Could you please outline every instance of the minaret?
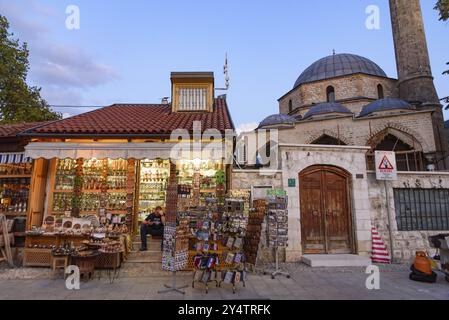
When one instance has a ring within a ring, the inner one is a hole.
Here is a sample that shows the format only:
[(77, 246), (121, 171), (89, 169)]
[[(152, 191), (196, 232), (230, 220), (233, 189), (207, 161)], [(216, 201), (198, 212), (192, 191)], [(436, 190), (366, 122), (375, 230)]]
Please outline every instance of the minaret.
[(447, 137), (447, 132), (444, 127), (444, 119), (442, 109), (434, 84), (431, 68), (420, 2), (419, 0), (389, 0), (397, 65), (398, 79), (399, 97), (407, 101), (420, 103), (419, 109), (429, 109), (434, 111), (432, 115), (433, 127), (436, 150), (434, 155), (427, 155), (427, 159), (430, 163), (434, 163), (439, 170), (447, 170), (449, 167), (449, 143)]
[(410, 101), (417, 101), (424, 103), (438, 104), (439, 100), (436, 91), (433, 80), (424, 26), (421, 8), (419, 0), (390, 0), (390, 7), (397, 66), (399, 82), (399, 94), (402, 99)]

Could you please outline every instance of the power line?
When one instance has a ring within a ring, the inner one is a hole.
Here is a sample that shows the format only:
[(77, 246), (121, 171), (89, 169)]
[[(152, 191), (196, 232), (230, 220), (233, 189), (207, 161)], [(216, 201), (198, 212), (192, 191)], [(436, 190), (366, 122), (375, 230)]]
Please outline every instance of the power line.
[[(86, 106), (76, 105), (56, 105), (48, 104), (49, 107), (54, 108), (102, 108), (106, 106), (92, 106), (84, 105)], [(29, 106), (33, 106), (34, 105), (27, 104), (9, 103), (5, 103), (5, 105), (10, 106), (25, 106), (25, 107)]]

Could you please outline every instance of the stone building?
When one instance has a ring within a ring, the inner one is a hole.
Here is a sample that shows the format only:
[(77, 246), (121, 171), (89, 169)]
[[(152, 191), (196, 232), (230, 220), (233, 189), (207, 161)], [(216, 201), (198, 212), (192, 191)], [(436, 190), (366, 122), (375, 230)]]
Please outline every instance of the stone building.
[[(233, 173), (233, 187), (251, 188), (271, 185), (285, 189), (289, 196), (289, 245), (285, 253), (287, 261), (299, 261), (304, 255), (333, 254), (351, 254), (368, 257), (371, 252), (371, 228), (377, 227), (396, 261), (411, 259), (416, 250), (429, 250), (428, 236), (449, 231), (449, 177), (447, 132), (444, 126), (442, 110), (433, 82), (419, 0), (390, 0), (390, 6), (399, 79), (389, 78), (379, 65), (367, 58), (352, 54), (335, 54), (321, 59), (311, 65), (299, 76), (292, 89), (279, 99), (279, 113), (268, 117), (261, 122), (258, 129), (266, 129), (271, 132), (260, 140), (260, 131), (243, 135), (238, 148), (238, 166)], [(376, 180), (374, 154), (376, 150), (395, 151), (399, 173), (397, 181), (385, 183)], [(248, 150), (254, 144), (259, 148), (269, 145), (271, 166), (267, 171), (252, 167), (251, 154)], [(278, 165), (273, 166), (273, 158)]]

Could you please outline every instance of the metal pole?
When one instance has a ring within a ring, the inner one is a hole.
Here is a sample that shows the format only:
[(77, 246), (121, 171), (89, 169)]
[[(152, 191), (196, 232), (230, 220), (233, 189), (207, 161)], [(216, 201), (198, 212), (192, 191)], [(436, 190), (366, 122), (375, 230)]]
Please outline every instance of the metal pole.
[(386, 205), (388, 220), (388, 228), (390, 241), (391, 260), (393, 264), (394, 262), (394, 242), (393, 238), (392, 221), (390, 207), (390, 201), (387, 182), (388, 181), (384, 180), (385, 191), (386, 199)]

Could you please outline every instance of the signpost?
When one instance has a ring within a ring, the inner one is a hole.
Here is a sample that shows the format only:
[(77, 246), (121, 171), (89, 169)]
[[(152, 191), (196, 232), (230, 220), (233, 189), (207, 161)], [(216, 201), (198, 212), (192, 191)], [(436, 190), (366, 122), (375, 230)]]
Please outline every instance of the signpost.
[(384, 181), (385, 192), (386, 198), (386, 206), (388, 218), (388, 225), (390, 241), (390, 247), (392, 262), (394, 262), (394, 244), (392, 228), (392, 220), (390, 208), (390, 199), (389, 197), (387, 181), (397, 181), (397, 171), (396, 156), (395, 152), (387, 151), (375, 151), (375, 158), (376, 178), (380, 181)]

